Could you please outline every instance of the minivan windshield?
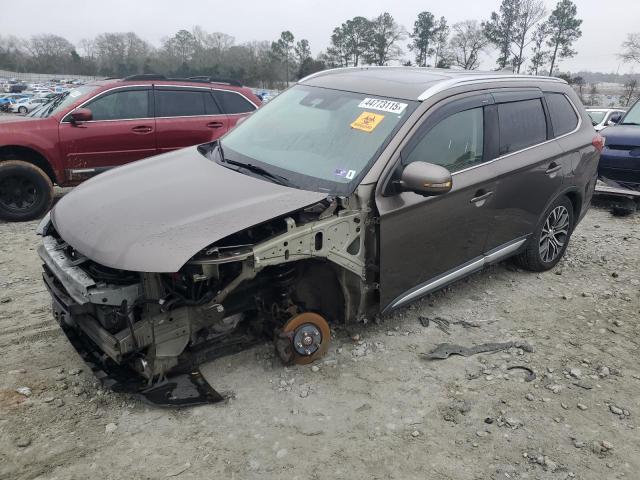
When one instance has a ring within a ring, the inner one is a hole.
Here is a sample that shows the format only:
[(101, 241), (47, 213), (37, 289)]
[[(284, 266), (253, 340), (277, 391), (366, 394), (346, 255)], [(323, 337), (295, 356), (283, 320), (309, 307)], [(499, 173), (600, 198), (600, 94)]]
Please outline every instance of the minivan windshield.
[(303, 189), (341, 194), (347, 194), (353, 191), (372, 163), (417, 105), (416, 102), (297, 84), (268, 103), (222, 139), (222, 150), (226, 158), (236, 166), (240, 162), (256, 167), (287, 180), (287, 184)]
[(91, 85), (83, 85), (53, 97), (50, 101), (28, 115), (30, 116), (40, 118), (49, 117), (54, 114), (62, 111), (68, 106), (80, 98), (96, 90), (99, 86)]
[(622, 121), (619, 125), (640, 125), (640, 101), (637, 101), (631, 109), (627, 112)]

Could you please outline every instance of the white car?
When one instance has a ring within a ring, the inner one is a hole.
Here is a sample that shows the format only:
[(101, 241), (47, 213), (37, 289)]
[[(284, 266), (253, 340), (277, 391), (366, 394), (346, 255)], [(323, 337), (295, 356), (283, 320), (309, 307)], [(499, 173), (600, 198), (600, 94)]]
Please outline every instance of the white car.
[(25, 114), (44, 104), (49, 102), (51, 99), (43, 98), (22, 98), (17, 101), (11, 105), (10, 110), (11, 112)]
[(590, 117), (595, 130), (599, 131), (605, 128), (605, 127), (617, 124), (625, 113), (625, 110), (619, 109), (602, 108), (598, 109), (592, 108), (587, 108), (586, 110)]

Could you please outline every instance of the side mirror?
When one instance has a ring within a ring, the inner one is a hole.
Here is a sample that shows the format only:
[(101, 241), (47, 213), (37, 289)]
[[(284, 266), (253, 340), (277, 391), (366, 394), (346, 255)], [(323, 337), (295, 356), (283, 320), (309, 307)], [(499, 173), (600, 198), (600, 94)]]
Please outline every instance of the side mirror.
[(425, 162), (417, 161), (411, 163), (405, 167), (397, 184), (401, 191), (410, 191), (425, 196), (431, 196), (440, 195), (449, 192), (452, 187), (452, 180), (451, 173), (445, 167)]
[(82, 108), (78, 108), (70, 114), (71, 118), (71, 123), (76, 124), (92, 120), (92, 113), (90, 109)]
[(607, 125), (611, 126), (614, 125), (618, 124), (622, 117), (622, 115), (620, 114), (616, 114), (612, 115), (607, 123)]

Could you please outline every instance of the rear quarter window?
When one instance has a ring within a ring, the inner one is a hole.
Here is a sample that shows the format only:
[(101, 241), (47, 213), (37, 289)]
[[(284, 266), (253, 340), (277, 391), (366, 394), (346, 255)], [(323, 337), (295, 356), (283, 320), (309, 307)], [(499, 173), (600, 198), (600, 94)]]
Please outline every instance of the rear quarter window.
[(215, 90), (214, 95), (226, 114), (237, 114), (251, 112), (257, 108), (243, 96), (235, 92), (220, 90)]
[(547, 130), (546, 119), (541, 100), (537, 98), (535, 99), (498, 104), (500, 147), (499, 154), (503, 155), (517, 151), (543, 142), (547, 140)]
[(561, 136), (574, 130), (578, 124), (578, 118), (575, 111), (567, 97), (563, 94), (559, 93), (551, 93), (547, 92), (545, 95), (548, 108), (555, 137)]

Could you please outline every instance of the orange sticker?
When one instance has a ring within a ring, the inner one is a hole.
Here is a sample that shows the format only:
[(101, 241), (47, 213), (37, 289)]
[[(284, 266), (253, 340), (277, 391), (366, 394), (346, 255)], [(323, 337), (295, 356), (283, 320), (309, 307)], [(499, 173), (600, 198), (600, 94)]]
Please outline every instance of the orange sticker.
[(365, 111), (351, 124), (352, 128), (364, 131), (368, 133), (372, 132), (384, 118), (384, 115)]

